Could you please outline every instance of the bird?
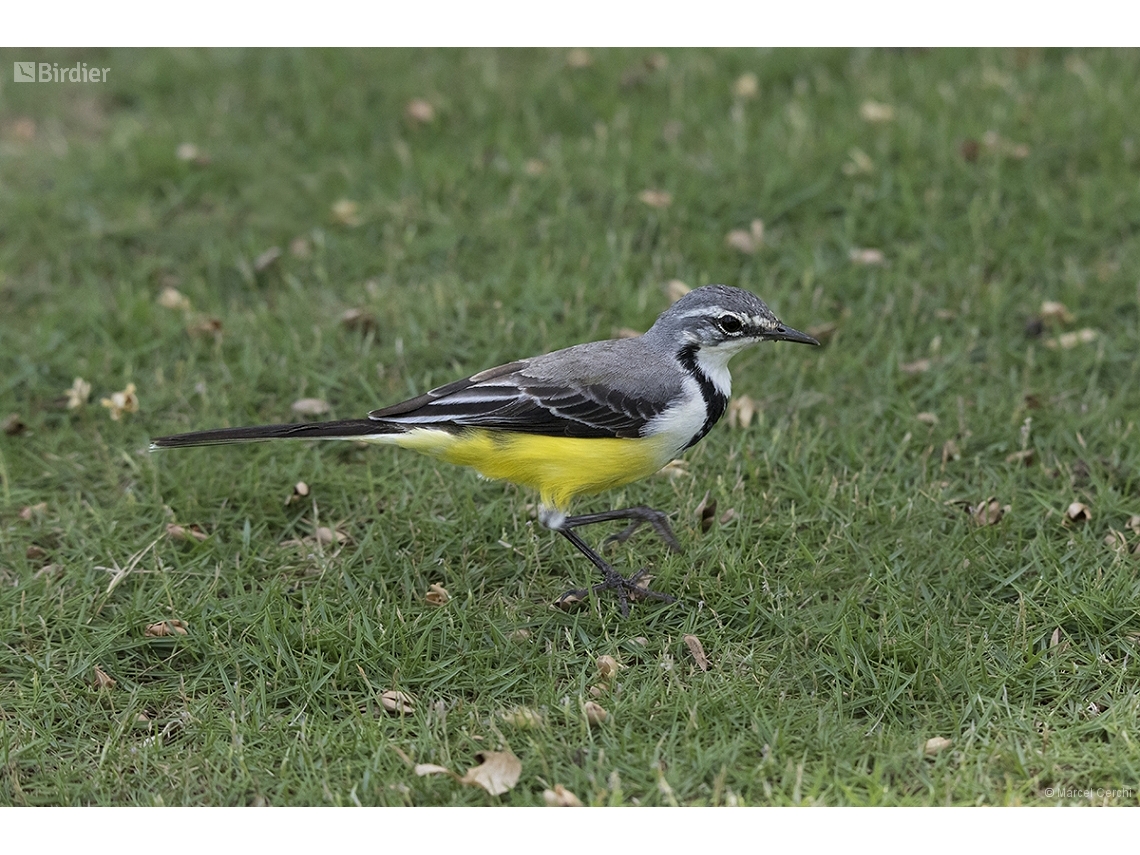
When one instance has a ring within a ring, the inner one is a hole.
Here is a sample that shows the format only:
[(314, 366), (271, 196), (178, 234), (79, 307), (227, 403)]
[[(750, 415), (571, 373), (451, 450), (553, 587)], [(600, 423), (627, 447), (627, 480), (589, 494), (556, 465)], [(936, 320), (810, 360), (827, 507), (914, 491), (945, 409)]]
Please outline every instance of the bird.
[(818, 346), (816, 339), (781, 322), (761, 298), (742, 288), (714, 284), (692, 289), (666, 309), (646, 332), (638, 336), (584, 343), (484, 370), (368, 414), (367, 418), (213, 429), (154, 438), (149, 450), (281, 439), (335, 439), (398, 446), (473, 469), (487, 479), (509, 481), (539, 493), (538, 522), (567, 539), (601, 573), (602, 581), (589, 589), (572, 589), (555, 602), (565, 605), (607, 591), (615, 591), (622, 617), (628, 616), (630, 601), (649, 599), (672, 603), (676, 598), (648, 587), (645, 568), (625, 577), (582, 538), (577, 529), (597, 523), (626, 520), (626, 528), (608, 539), (623, 541), (645, 523), (674, 551), (681, 549), (664, 512), (642, 505), (571, 516), (569, 506), (578, 497), (616, 488), (649, 476), (704, 438), (726, 411), (731, 391), (730, 359), (741, 350), (763, 341), (786, 341)]

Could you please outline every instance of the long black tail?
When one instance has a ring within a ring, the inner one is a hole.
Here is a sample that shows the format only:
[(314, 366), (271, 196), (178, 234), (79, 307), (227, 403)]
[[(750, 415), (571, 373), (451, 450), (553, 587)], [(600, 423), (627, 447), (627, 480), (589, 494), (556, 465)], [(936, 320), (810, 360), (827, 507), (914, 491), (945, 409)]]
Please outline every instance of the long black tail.
[(150, 444), (150, 451), (159, 449), (249, 442), (276, 439), (349, 439), (403, 433), (402, 427), (370, 419), (348, 419), (324, 422), (292, 424), (278, 424), (206, 430), (156, 438)]

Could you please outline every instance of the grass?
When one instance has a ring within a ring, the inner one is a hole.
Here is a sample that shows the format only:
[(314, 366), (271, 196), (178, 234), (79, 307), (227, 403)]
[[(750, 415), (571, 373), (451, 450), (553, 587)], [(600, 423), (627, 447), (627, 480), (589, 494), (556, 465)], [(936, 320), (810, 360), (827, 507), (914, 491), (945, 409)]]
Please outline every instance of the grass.
[[(26, 428), (0, 441), (0, 802), (16, 804), (537, 804), (558, 783), (589, 804), (1137, 804), (1140, 700), (1140, 534), (1126, 524), (1140, 509), (1140, 203), (1135, 51), (592, 51), (590, 66), (570, 68), (565, 51), (217, 51), (40, 51), (35, 60), (110, 67), (107, 84), (1, 84), (0, 117), (0, 417), (15, 412)], [(823, 349), (765, 345), (733, 362), (736, 393), (757, 401), (758, 417), (746, 430), (722, 425), (687, 455), (688, 474), (656, 477), (579, 505), (583, 511), (639, 502), (672, 510), (684, 555), (638, 537), (615, 553), (620, 566), (654, 565), (657, 588), (682, 596), (685, 606), (640, 605), (622, 622), (611, 599), (567, 615), (548, 606), (564, 589), (591, 581), (589, 566), (527, 516), (527, 493), (390, 449), (279, 444), (147, 454), (149, 436), (211, 426), (289, 420), (293, 400), (320, 397), (346, 418), (496, 363), (649, 324), (667, 304), (664, 283), (724, 281), (757, 291), (795, 328), (835, 327)], [(519, 785), (498, 798), (443, 777), (416, 777), (403, 758), (464, 771), (480, 751), (508, 748), (523, 761)], [(98, 400), (135, 382), (141, 410), (114, 422)], [(764, 221), (764, 245), (749, 255), (726, 244), (726, 233)], [(1008, 510), (996, 525), (978, 525), (963, 508), (993, 497)], [(412, 694), (416, 711), (398, 718), (379, 710), (384, 690)], [(68, 411), (61, 397), (78, 375), (94, 387), (87, 407)], [(341, 531), (344, 543), (294, 545), (320, 525)], [(1044, 300), (1064, 302), (1073, 320), (1036, 322)], [(176, 618), (189, 633), (150, 638), (146, 626)], [(542, 725), (527, 728), (502, 713), (521, 707), (541, 712)], [(171, 539), (169, 522), (202, 527), (205, 541)], [(607, 686), (594, 663), (604, 654), (626, 666)], [(1087, 326), (1097, 338), (1070, 348), (1046, 345)], [(712, 665), (702, 673), (683, 637), (699, 637)], [(426, 124), (405, 114), (414, 97), (435, 108)], [(852, 250), (881, 249), (885, 264), (854, 264)], [(589, 699), (610, 712), (601, 727), (584, 722)], [(866, 101), (892, 106), (889, 121), (867, 121)], [(708, 532), (697, 517), (705, 494), (718, 508)], [(453, 597), (442, 609), (424, 601), (435, 582)], [(340, 317), (361, 308), (375, 323), (350, 329)], [(185, 295), (188, 310), (159, 304), (166, 287)], [(672, 194), (666, 208), (639, 199), (645, 188)], [(1073, 501), (1089, 505), (1090, 521), (1065, 520)], [(755, 74), (755, 97), (733, 93), (743, 74)], [(929, 737), (953, 740), (941, 753), (923, 754)], [(271, 246), (283, 251), (268, 267), (255, 262)], [(298, 480), (312, 492), (287, 502)], [(94, 687), (97, 667), (116, 685)]]

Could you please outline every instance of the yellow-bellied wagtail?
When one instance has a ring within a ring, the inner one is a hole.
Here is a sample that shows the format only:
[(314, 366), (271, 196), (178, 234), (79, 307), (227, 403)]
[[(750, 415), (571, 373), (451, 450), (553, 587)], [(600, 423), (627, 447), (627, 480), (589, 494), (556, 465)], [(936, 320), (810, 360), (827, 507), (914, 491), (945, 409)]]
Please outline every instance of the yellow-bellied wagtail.
[[(397, 445), (470, 467), (488, 478), (506, 480), (538, 490), (540, 501), (539, 521), (566, 538), (599, 569), (604, 579), (593, 591), (616, 590), (624, 617), (630, 600), (646, 596), (673, 603), (674, 598), (639, 586), (646, 570), (624, 578), (574, 531), (580, 526), (611, 520), (630, 520), (630, 525), (616, 537), (622, 541), (646, 521), (673, 550), (681, 549), (662, 512), (641, 506), (568, 517), (566, 509), (573, 498), (630, 483), (653, 473), (704, 437), (725, 412), (730, 392), (729, 359), (744, 347), (768, 339), (819, 345), (813, 337), (784, 326), (761, 299), (744, 290), (713, 284), (688, 293), (664, 312), (647, 332), (639, 337), (586, 343), (489, 369), (372, 413), (365, 419), (215, 429), (156, 438), (150, 449), (281, 439), (342, 439)], [(586, 597), (586, 590), (574, 590), (561, 599)]]

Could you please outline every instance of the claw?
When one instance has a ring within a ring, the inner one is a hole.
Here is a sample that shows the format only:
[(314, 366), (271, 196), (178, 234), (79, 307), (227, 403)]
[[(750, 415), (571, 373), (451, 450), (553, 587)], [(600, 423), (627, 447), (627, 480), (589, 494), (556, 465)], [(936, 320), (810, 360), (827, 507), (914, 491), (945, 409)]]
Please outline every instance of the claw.
[(628, 577), (623, 577), (611, 568), (608, 572), (603, 573), (605, 580), (589, 589), (573, 589), (564, 593), (554, 602), (554, 606), (566, 610), (585, 600), (591, 591), (596, 595), (612, 590), (617, 592), (622, 618), (629, 616), (629, 603), (649, 599), (653, 599), (667, 603), (674, 603), (678, 600), (673, 596), (652, 590), (648, 586), (651, 579), (648, 568), (643, 568)]

